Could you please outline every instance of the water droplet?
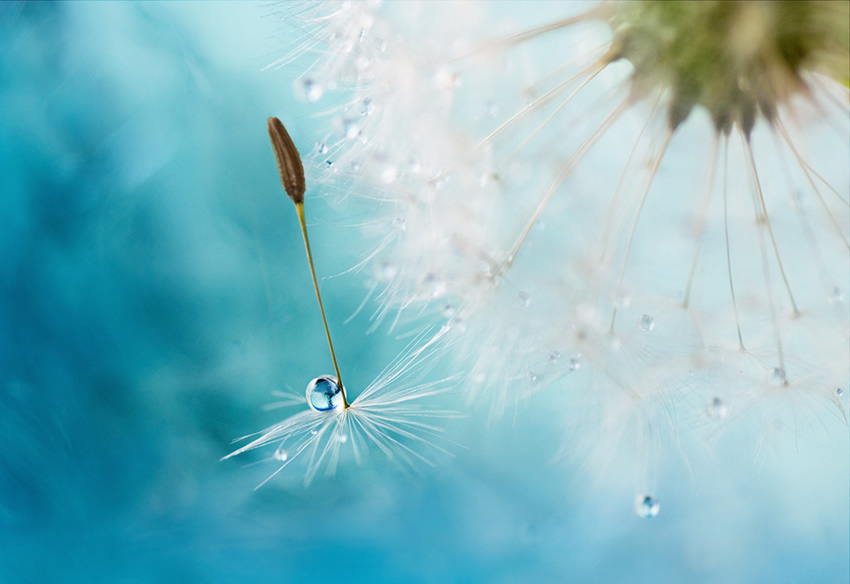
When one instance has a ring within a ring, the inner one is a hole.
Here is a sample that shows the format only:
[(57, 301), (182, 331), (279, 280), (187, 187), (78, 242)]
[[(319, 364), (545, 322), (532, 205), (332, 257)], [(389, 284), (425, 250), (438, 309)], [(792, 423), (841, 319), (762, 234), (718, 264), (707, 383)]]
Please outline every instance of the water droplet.
[(358, 124), (354, 122), (354, 120), (348, 118), (342, 119), (342, 129), (345, 137), (352, 140), (357, 138), (361, 135), (361, 130)]
[(281, 462), (285, 462), (288, 458), (288, 452), (284, 449), (282, 443), (275, 451), (273, 456), (275, 460), (277, 460)]
[(357, 173), (360, 171), (361, 167), (360, 163), (356, 160), (352, 160), (350, 166), (351, 172), (353, 173)]
[(844, 295), (842, 291), (839, 287), (833, 287), (828, 296), (827, 301), (832, 305), (840, 303), (843, 299)]
[(840, 398), (844, 395), (844, 391), (843, 389), (839, 387), (840, 388), (836, 388), (835, 393), (838, 398)]
[(438, 298), (445, 295), (447, 291), (447, 287), (445, 282), (440, 277), (432, 273), (428, 273), (423, 280), (424, 287), (431, 298)]
[(345, 444), (348, 440), (348, 436), (344, 434), (340, 434), (337, 438), (337, 442)]
[(570, 358), (568, 362), (568, 366), (570, 371), (574, 371), (578, 370), (581, 366), (581, 355), (575, 355)]
[(554, 351), (549, 355), (549, 360), (551, 363), (555, 363), (560, 360), (561, 356), (561, 355), (559, 351)]
[(642, 518), (649, 518), (656, 517), (660, 510), (660, 505), (656, 499), (650, 495), (641, 495), (636, 498), (635, 507), (635, 511), (638, 516)]
[(316, 102), (323, 96), (323, 89), (319, 83), (310, 78), (303, 78), (300, 82), (297, 93), (298, 97), (308, 102)]
[(770, 380), (771, 384), (776, 385), (787, 385), (787, 379), (786, 374), (784, 370), (780, 368), (774, 368), (770, 376)]
[(648, 332), (653, 330), (655, 325), (654, 319), (651, 315), (643, 314), (640, 319), (639, 323), (641, 330)]
[(362, 99), (358, 107), (358, 113), (362, 116), (369, 116), (373, 111), (373, 106), (370, 98), (367, 97)]
[(536, 383), (536, 382), (538, 378), (535, 372), (531, 371), (527, 375), (528, 378), (531, 383)]
[(523, 291), (519, 291), (516, 296), (516, 304), (522, 308), (527, 308), (530, 304), (530, 296), (527, 292)]
[(398, 271), (395, 265), (388, 261), (382, 261), (378, 266), (377, 273), (377, 277), (381, 280), (385, 281), (389, 281), (393, 279), (396, 275)]
[(340, 408), (343, 403), (342, 391), (335, 376), (324, 375), (314, 379), (308, 384), (306, 392), (307, 400), (308, 404), (313, 410), (321, 412), (333, 410)]
[(334, 162), (331, 160), (325, 160), (326, 168), (330, 169), (334, 167)]
[(328, 148), (326, 144), (323, 142), (321, 142), (317, 144), (316, 149), (318, 154), (323, 155), (327, 153), (328, 152)]
[(455, 315), (456, 310), (452, 304), (447, 304), (443, 306), (441, 312), (443, 317), (448, 319)]
[(728, 413), (728, 407), (722, 399), (718, 397), (714, 397), (706, 406), (707, 413), (711, 418), (720, 419), (724, 418)]
[(498, 109), (495, 102), (492, 100), (488, 100), (485, 104), (485, 111), (487, 116), (491, 117), (495, 117), (498, 112)]
[(314, 436), (318, 434), (318, 430), (314, 428), (309, 432)]
[(419, 175), (423, 170), (422, 164), (414, 159), (409, 159), (407, 167), (409, 173), (415, 176)]
[(385, 184), (391, 184), (396, 180), (398, 172), (395, 166), (387, 165), (382, 171), (380, 175), (380, 181)]

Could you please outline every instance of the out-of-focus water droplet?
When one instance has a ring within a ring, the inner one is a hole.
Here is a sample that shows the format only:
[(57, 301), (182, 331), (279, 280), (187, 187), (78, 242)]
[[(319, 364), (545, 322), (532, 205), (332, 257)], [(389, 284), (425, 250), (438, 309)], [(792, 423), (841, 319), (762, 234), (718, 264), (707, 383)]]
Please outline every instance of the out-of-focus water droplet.
[(656, 517), (660, 510), (660, 505), (657, 499), (650, 495), (641, 495), (636, 498), (635, 507), (635, 511), (638, 516), (642, 518), (649, 518)]
[(840, 303), (843, 299), (844, 295), (842, 291), (839, 287), (833, 287), (830, 291), (828, 295), (827, 300), (832, 305)]
[(488, 100), (485, 104), (485, 112), (487, 116), (491, 117), (495, 117), (498, 113), (498, 109), (496, 103), (492, 100)]
[(536, 382), (538, 378), (535, 372), (532, 371), (527, 374), (528, 380), (532, 383), (536, 383)]
[(393, 183), (397, 179), (398, 171), (396, 167), (391, 165), (387, 165), (381, 172), (379, 177), (381, 182), (384, 184), (389, 184)]
[(323, 142), (321, 142), (317, 144), (316, 149), (318, 154), (323, 155), (327, 153), (328, 152), (328, 148), (326, 144)]
[(445, 304), (442, 309), (441, 313), (443, 317), (448, 319), (455, 315), (456, 311), (454, 306), (450, 304)]
[(706, 406), (707, 413), (711, 418), (718, 419), (724, 418), (728, 413), (728, 407), (722, 399), (718, 397), (714, 397)]
[(640, 319), (639, 324), (642, 331), (648, 332), (653, 330), (655, 326), (655, 322), (652, 316), (647, 314), (643, 314)]
[(770, 375), (770, 383), (774, 385), (787, 385), (787, 379), (786, 374), (784, 370), (780, 368), (774, 368)]
[(281, 444), (275, 451), (273, 456), (276, 461), (284, 462), (288, 459), (288, 455), (287, 451), (283, 447)]
[(397, 275), (398, 271), (395, 265), (388, 261), (383, 261), (378, 265), (377, 272), (377, 276), (380, 280), (385, 281), (390, 281)]
[(581, 366), (581, 355), (575, 355), (569, 358), (568, 365), (570, 371), (574, 371), (578, 370)]
[(357, 138), (361, 135), (361, 130), (358, 124), (353, 120), (348, 118), (342, 119), (342, 129), (345, 137), (352, 140)]
[(482, 173), (479, 177), (479, 186), (483, 188), (484, 187), (488, 184), (489, 180), (489, 174), (487, 173)]
[(844, 391), (841, 387), (835, 389), (835, 395), (839, 398), (840, 398), (844, 395)]
[(516, 296), (516, 304), (522, 308), (527, 308), (530, 304), (530, 296), (527, 292), (523, 291), (519, 291)]
[(318, 430), (314, 428), (309, 432), (314, 436), (318, 434)]
[(358, 113), (362, 116), (369, 116), (373, 111), (373, 107), (372, 102), (370, 98), (367, 97), (362, 99), (358, 107)]
[(549, 355), (549, 360), (551, 363), (555, 363), (560, 360), (562, 354), (558, 351), (554, 351)]
[(431, 298), (438, 298), (444, 296), (447, 291), (446, 283), (437, 275), (432, 273), (428, 273), (423, 280), (423, 284), (426, 292)]
[(343, 397), (341, 388), (336, 378), (329, 375), (323, 375), (312, 380), (307, 387), (306, 393), (308, 405), (314, 410), (320, 412), (334, 410), (340, 408), (343, 404)]
[(361, 168), (361, 164), (356, 160), (352, 160), (350, 164), (350, 168), (352, 173), (357, 173), (359, 172)]
[(348, 436), (344, 434), (340, 434), (337, 438), (337, 442), (345, 444), (348, 440)]
[(323, 96), (323, 89), (320, 84), (311, 78), (305, 77), (300, 80), (298, 87), (297, 96), (307, 102), (316, 102)]

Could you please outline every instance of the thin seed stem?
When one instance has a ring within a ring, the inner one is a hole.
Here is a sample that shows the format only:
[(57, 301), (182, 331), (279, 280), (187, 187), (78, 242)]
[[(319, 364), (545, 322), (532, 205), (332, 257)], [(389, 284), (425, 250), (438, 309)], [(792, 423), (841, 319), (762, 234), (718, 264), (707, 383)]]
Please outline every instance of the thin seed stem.
[(319, 306), (338, 384), (340, 388), (343, 400), (343, 409), (348, 408), (349, 404), (344, 385), (342, 381), (321, 297), (309, 243), (304, 211), (304, 195), (306, 188), (302, 161), (295, 145), (285, 128), (278, 118), (272, 117), (268, 119), (268, 130), (277, 163), (281, 181), (287, 194), (294, 202), (303, 238), (315, 292)]
[(348, 408), (350, 404), (347, 399), (345, 388), (341, 377), (330, 334), (322, 301), (309, 243), (305, 219), (303, 202), (295, 203), (295, 205), (303, 237), (309, 265), (315, 292), (319, 306), (333, 363), (337, 380), (342, 393), (343, 401), (343, 408)]

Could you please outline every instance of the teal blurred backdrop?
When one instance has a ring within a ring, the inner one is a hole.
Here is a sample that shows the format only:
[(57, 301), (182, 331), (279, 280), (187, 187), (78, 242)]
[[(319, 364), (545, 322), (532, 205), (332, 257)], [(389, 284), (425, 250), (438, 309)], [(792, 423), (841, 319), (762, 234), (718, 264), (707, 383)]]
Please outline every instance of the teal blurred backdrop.
[[(322, 109), (293, 99), (292, 84), (305, 62), (265, 71), (297, 38), (271, 7), (249, 3), (3, 3), (0, 10), (0, 582), (504, 582), (848, 582), (850, 567), (846, 425), (832, 420), (834, 443), (798, 446), (755, 467), (751, 449), (726, 448), (693, 472), (673, 456), (660, 469), (661, 515), (648, 522), (632, 514), (632, 483), (596, 479), (568, 461), (553, 460), (561, 434), (535, 422), (533, 408), (519, 419), (490, 423), (473, 415), (448, 426), (450, 436), (461, 445), (435, 468), (408, 475), (381, 461), (360, 467), (350, 464), (304, 488), (302, 468), (289, 469), (257, 492), (252, 489), (275, 468), (262, 463), (268, 452), (220, 463), (236, 438), (273, 424), (284, 414), (262, 410), (277, 390), (301, 392), (311, 378), (329, 371), (327, 352), (294, 213), (280, 186), (264, 124), (269, 115), (281, 116), (304, 154), (322, 135), (315, 122)], [(370, 324), (365, 313), (342, 326), (367, 293), (361, 277), (353, 274), (323, 280), (323, 294), (347, 379), (364, 386), (406, 345), (383, 330), (364, 336)], [(369, 250), (354, 227), (363, 211), (332, 207), (323, 192), (312, 192), (308, 214), (318, 271), (324, 278), (345, 271)], [(758, 437), (742, 432), (747, 445)]]

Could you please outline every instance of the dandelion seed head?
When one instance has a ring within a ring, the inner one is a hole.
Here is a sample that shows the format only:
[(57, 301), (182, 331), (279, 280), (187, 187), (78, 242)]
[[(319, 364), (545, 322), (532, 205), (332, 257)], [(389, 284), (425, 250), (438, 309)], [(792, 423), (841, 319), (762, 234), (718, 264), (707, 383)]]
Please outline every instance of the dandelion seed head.
[(846, 76), (848, 54), (847, 27), (839, 21), (849, 19), (846, 3), (802, 2), (618, 2), (612, 21), (614, 29), (613, 56), (628, 60), (634, 68), (632, 83), (640, 92), (658, 86), (669, 90), (668, 121), (674, 129), (687, 118), (697, 104), (708, 109), (718, 130), (726, 133), (735, 125), (749, 135), (759, 114), (772, 121), (779, 105), (788, 102), (793, 94), (806, 90), (802, 71), (822, 69)]

